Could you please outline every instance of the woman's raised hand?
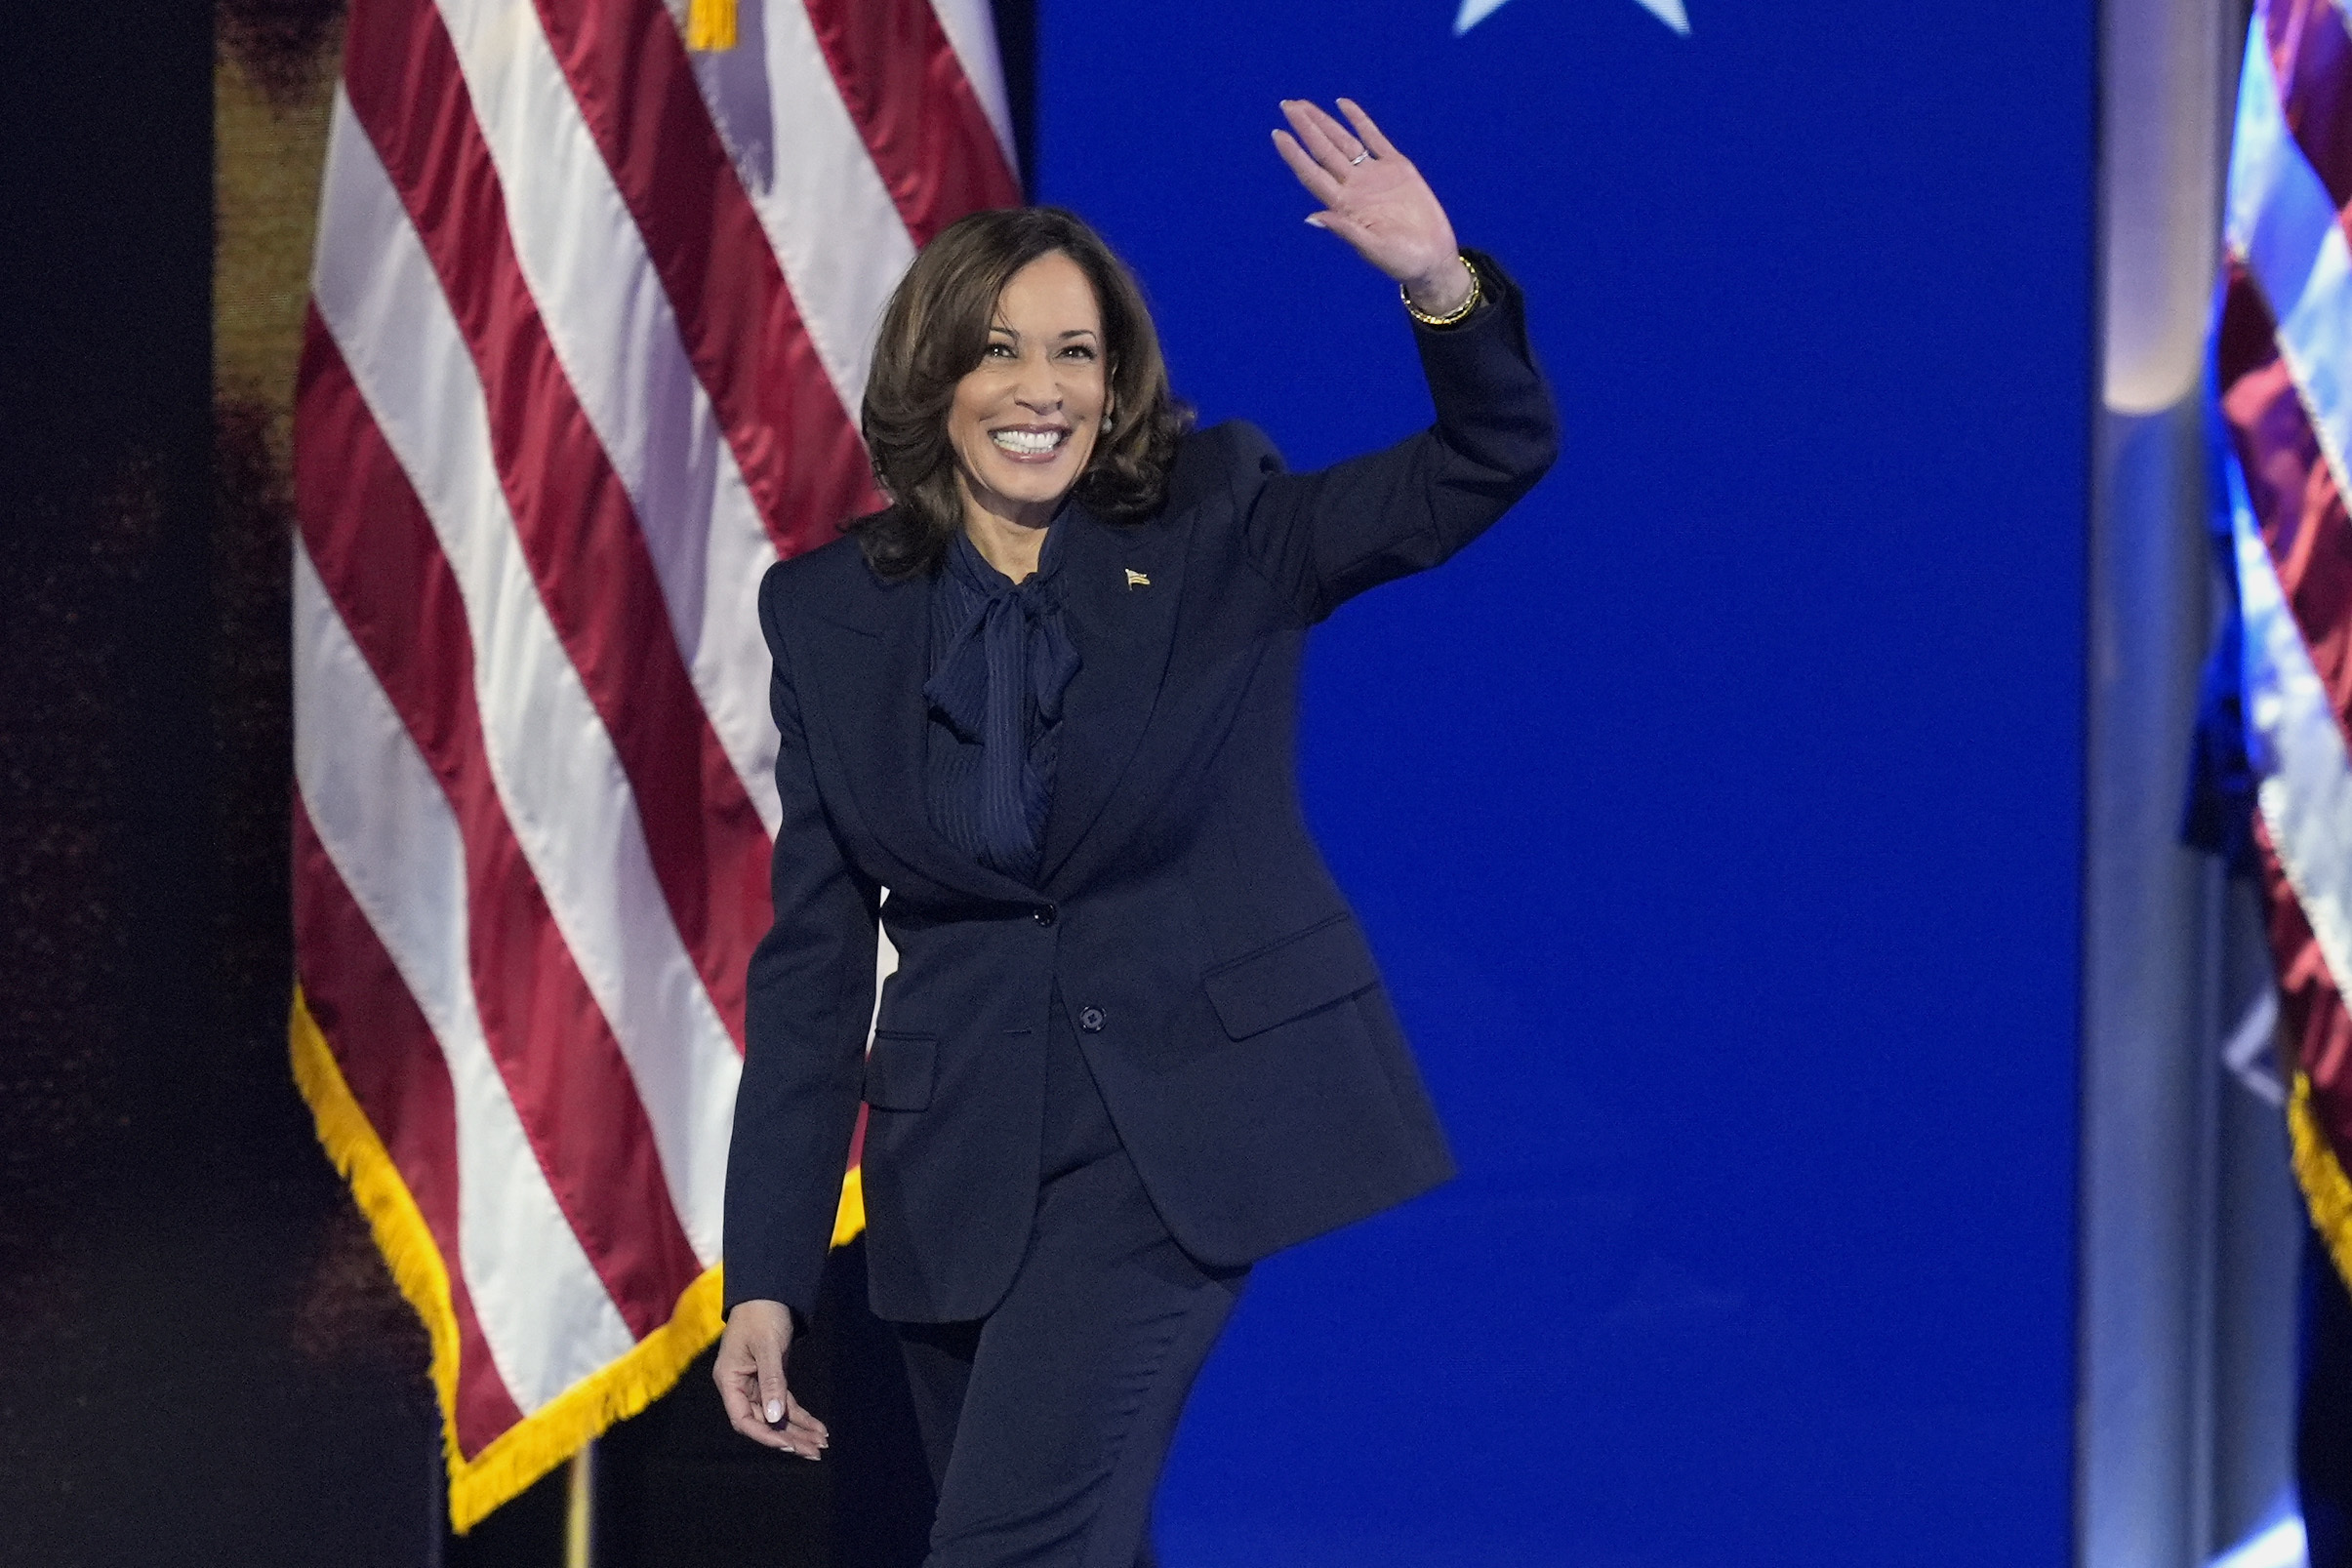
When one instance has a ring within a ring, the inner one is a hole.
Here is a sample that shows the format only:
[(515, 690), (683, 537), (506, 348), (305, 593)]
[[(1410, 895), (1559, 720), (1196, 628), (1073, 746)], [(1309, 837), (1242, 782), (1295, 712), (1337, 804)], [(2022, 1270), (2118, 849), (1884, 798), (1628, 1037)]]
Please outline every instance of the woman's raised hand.
[(1433, 315), (1449, 314), (1468, 299), (1473, 279), (1459, 257), (1453, 230), (1442, 206), (1413, 164), (1395, 148), (1359, 105), (1343, 97), (1336, 101), (1349, 122), (1345, 125), (1310, 101), (1283, 101), (1281, 107), (1291, 129), (1272, 132), (1277, 149), (1309, 192), (1324, 205), (1306, 221), (1345, 239), (1370, 263), (1403, 286), (1415, 306)]

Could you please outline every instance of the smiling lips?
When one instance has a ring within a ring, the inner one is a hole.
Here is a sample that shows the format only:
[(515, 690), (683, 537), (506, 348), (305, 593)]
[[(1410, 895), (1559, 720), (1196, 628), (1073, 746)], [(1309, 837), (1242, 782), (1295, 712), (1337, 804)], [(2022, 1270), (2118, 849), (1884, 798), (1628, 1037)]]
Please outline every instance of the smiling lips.
[(1024, 425), (998, 428), (989, 431), (990, 439), (998, 450), (1015, 461), (1025, 462), (1042, 462), (1051, 461), (1073, 432), (1066, 426)]

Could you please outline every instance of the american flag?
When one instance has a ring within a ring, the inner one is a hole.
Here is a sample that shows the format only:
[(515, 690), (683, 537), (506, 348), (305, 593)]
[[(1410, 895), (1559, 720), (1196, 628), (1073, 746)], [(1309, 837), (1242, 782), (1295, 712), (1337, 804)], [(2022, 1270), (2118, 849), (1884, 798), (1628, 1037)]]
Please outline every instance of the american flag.
[(2252, 835), (2280, 985), (2295, 1171), (2315, 1223), (2344, 1272), (2352, 1276), (2352, 1188), (2344, 1174), (2352, 1144), (2352, 1020), (2342, 987), (2352, 971), (2352, 524), (2344, 500), (2352, 485), (2352, 37), (2343, 9), (2329, 0), (2260, 0), (2246, 48), (2226, 203), (2224, 263), (2215, 338), (2216, 384), (2229, 446), (2223, 461), (2239, 616), (2238, 663), (2245, 753), (2255, 784)]
[(667, 1387), (718, 1331), (721, 1186), (743, 1043), (746, 959), (769, 920), (766, 866), (778, 807), (755, 592), (763, 571), (876, 503), (856, 426), (874, 322), (916, 248), (964, 212), (1019, 200), (988, 0), (748, 0), (735, 48), (689, 54), (682, 11), (640, 0), (353, 0), (331, 136), (296, 422), (295, 1068), (328, 1149), (347, 1175), (403, 1289), (427, 1324), (446, 1433), (452, 1522), (462, 1530)]

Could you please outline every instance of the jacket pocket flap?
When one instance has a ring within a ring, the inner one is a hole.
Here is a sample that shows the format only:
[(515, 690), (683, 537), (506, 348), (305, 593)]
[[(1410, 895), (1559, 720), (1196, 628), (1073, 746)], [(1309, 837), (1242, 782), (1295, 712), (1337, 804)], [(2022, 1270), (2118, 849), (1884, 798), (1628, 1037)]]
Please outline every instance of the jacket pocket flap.
[(927, 1108), (932, 1095), (935, 1065), (936, 1036), (878, 1030), (865, 1064), (863, 1100), (874, 1109), (914, 1111)]
[(1380, 978), (1355, 922), (1343, 913), (1246, 957), (1217, 967), (1204, 976), (1203, 985), (1226, 1031), (1233, 1039), (1243, 1039), (1375, 985)]

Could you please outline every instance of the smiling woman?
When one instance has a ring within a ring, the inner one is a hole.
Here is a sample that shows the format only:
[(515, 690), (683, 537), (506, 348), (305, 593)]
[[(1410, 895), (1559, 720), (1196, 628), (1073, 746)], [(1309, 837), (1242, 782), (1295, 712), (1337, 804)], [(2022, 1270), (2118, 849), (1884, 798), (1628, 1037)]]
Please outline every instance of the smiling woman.
[(951, 538), (965, 526), (969, 501), (1008, 528), (1027, 528), (1033, 537), (989, 530), (977, 543), (994, 563), (997, 547), (1026, 570), (999, 567), (1017, 579), (1034, 569), (1042, 532), (1062, 497), (1071, 494), (1108, 520), (1137, 517), (1159, 503), (1169, 463), (1192, 420), (1170, 391), (1157, 338), (1139, 290), (1115, 257), (1084, 221), (1056, 208), (984, 212), (953, 224), (921, 253), (884, 313), (861, 422), (877, 480), (896, 504), (854, 525), (865, 554), (875, 570), (895, 579), (936, 566)]
[[(1183, 1404), (1256, 1260), (1426, 1190), (1452, 1163), (1360, 932), (1306, 831), (1294, 793), (1295, 696), (1306, 630), (1348, 596), (1442, 560), (1496, 520), (1553, 461), (1557, 426), (1511, 282), (1489, 259), (1459, 252), (1444, 212), (1411, 164), (1344, 100), (1351, 125), (1294, 101), (1276, 146), (1323, 208), (1311, 217), (1399, 284), (1439, 418), (1431, 429), (1369, 457), (1295, 477), (1250, 425), (1190, 431), (1133, 281), (1083, 221), (1049, 208), (984, 213), (950, 227), (917, 260), (885, 312), (863, 424), (890, 508), (769, 573), (759, 595), (780, 738), (773, 928), (750, 966), (747, 1050), (726, 1178), (727, 1327), (713, 1370), (735, 1428), (765, 1446), (815, 1459), (831, 1439), (786, 1384), (787, 1351), (816, 1299), (839, 1175), (863, 1101), (869, 1291), (876, 1315), (897, 1327), (939, 1500), (929, 1568), (1148, 1564), (1151, 1501)], [(877, 919), (901, 962), (872, 1012)]]
[(1096, 438), (1109, 416), (1102, 332), (1091, 287), (1083, 271), (1064, 254), (1054, 251), (1025, 265), (1003, 288), (981, 363), (958, 382), (947, 423), (974, 543), (989, 563), (1016, 583), (1034, 573), (1044, 535), (1063, 498), (1086, 467)]

